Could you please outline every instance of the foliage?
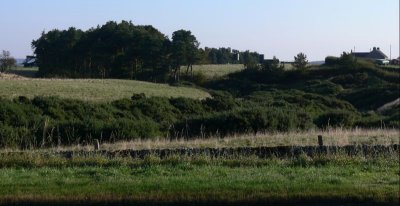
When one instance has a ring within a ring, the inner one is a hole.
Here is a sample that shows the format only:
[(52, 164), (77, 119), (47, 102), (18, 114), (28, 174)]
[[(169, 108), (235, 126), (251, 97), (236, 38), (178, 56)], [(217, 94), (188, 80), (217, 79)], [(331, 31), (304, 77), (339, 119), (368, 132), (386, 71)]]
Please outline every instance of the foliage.
[(224, 64), (229, 63), (250, 65), (252, 66), (258, 63), (259, 54), (255, 52), (242, 52), (228, 48), (221, 48), (217, 49), (211, 48), (199, 49), (200, 44), (191, 32), (186, 30), (180, 30), (173, 32), (171, 40), (155, 28), (151, 26), (134, 25), (131, 21), (116, 22), (110, 21), (103, 25), (84, 31), (72, 27), (67, 30), (59, 30), (55, 29), (48, 32), (43, 32), (40, 38), (32, 41), (32, 45), (35, 55), (34, 59), (39, 68), (39, 76), (46, 77), (94, 78), (108, 78), (137, 79), (149, 81), (167, 82), (170, 74), (174, 81), (179, 82), (181, 65), (186, 65), (186, 75), (193, 76), (193, 63), (210, 63)]
[(298, 53), (300, 54), (296, 54), (298, 55), (294, 57), (294, 60), (293, 65), (296, 69), (301, 70), (305, 70), (307, 67), (308, 62), (307, 57), (304, 53)]
[(16, 59), (10, 55), (10, 52), (8, 51), (3, 50), (1, 54), (0, 55), (0, 72), (4, 72), (8, 69), (16, 65)]
[(155, 73), (163, 72), (163, 66), (165, 57), (167, 37), (151, 26), (135, 26), (131, 22), (123, 21), (120, 23), (112, 22), (108, 22), (103, 26), (91, 29), (85, 32), (72, 27), (65, 31), (53, 30), (42, 34), (40, 38), (32, 42), (32, 46), (36, 55), (36, 61), (39, 67), (39, 74), (43, 76), (53, 76), (101, 78), (127, 78), (132, 79), (136, 78), (138, 73), (142, 72), (146, 69), (150, 69)]
[(341, 56), (338, 61), (339, 65), (341, 65), (341, 66), (349, 69), (353, 69), (357, 68), (358, 64), (357, 63), (357, 58), (356, 58), (350, 53), (343, 52)]
[(192, 35), (190, 31), (183, 30), (179, 30), (174, 32), (172, 36), (171, 49), (172, 64), (173, 70), (174, 80), (179, 82), (180, 78), (180, 69), (182, 65), (187, 65), (186, 75), (190, 74), (189, 73), (189, 68), (191, 76), (193, 75), (193, 64), (198, 61), (198, 51), (199, 43), (194, 35)]
[(327, 56), (325, 59), (325, 65), (331, 66), (336, 65), (339, 63), (339, 58), (337, 57), (331, 56)]
[(270, 71), (272, 73), (283, 73), (284, 70), (284, 66), (280, 64), (279, 58), (278, 60), (275, 56), (274, 56), (272, 60), (264, 61), (261, 67), (262, 70)]
[(358, 118), (357, 114), (345, 111), (339, 110), (333, 110), (324, 113), (315, 120), (315, 124), (319, 127), (321, 128), (325, 128), (334, 127), (332, 128), (339, 127), (350, 128), (354, 126), (354, 124)]
[[(20, 97), (12, 101), (3, 99), (0, 103), (0, 147), (10, 147), (29, 148), (76, 144), (81, 143), (89, 143), (96, 139), (105, 142), (110, 142), (142, 138), (146, 139), (166, 136), (187, 138), (197, 136), (211, 136), (218, 135), (222, 137), (235, 134), (240, 134), (266, 132), (307, 130), (316, 126), (325, 126), (329, 120), (331, 126), (352, 126), (359, 122), (359, 113), (348, 103), (329, 97), (293, 90), (284, 93), (278, 90), (267, 92), (256, 92), (242, 99), (237, 99), (226, 92), (212, 92), (213, 97), (202, 100), (183, 98), (147, 97), (143, 94), (134, 94), (131, 99), (123, 99), (108, 103), (92, 103), (75, 100), (62, 99), (55, 97), (36, 97), (32, 99)], [(382, 120), (389, 125), (393, 125), (393, 119), (382, 118)], [(331, 109), (337, 109), (332, 113), (323, 113)], [(374, 121), (375, 126), (379, 127), (381, 122)]]
[(255, 52), (250, 52), (248, 50), (241, 54), (241, 57), (244, 65), (246, 69), (257, 69), (259, 68), (260, 58), (259, 54)]

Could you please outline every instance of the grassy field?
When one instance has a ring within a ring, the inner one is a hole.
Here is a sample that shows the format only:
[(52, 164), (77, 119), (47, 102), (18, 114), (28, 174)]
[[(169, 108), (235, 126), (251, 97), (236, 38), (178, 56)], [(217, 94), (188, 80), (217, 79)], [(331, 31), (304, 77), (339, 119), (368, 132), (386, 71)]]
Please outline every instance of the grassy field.
[[(236, 72), (244, 69), (244, 65), (240, 64), (225, 64), (221, 65), (194, 65), (193, 68), (193, 72), (194, 74), (198, 73), (202, 73), (203, 74), (208, 78), (212, 79), (213, 78), (218, 78), (226, 75), (230, 73)], [(182, 74), (185, 74), (186, 70), (186, 67), (182, 65), (181, 70)]]
[[(294, 204), (298, 205), (319, 204), (335, 205), (340, 204), (378, 205), (397, 205), (399, 201), (399, 162), (396, 154), (390, 157), (380, 158), (350, 157), (346, 156), (309, 157), (260, 159), (252, 157), (247, 157), (231, 159), (211, 159), (203, 157), (195, 157), (183, 159), (174, 156), (161, 160), (150, 156), (143, 160), (129, 159), (110, 159), (98, 157), (86, 157), (69, 160), (53, 159), (38, 161), (38, 158), (32, 159), (36, 164), (27, 164), (28, 158), (12, 159), (12, 156), (3, 156), (0, 160), (0, 204), (7, 205), (14, 204), (61, 205), (100, 204), (107, 205), (156, 204), (177, 205), (235, 205)], [(10, 158), (14, 165), (3, 164)]]
[(99, 102), (108, 102), (124, 98), (130, 98), (135, 93), (144, 93), (148, 96), (185, 97), (199, 99), (209, 97), (208, 93), (198, 89), (185, 87), (175, 87), (164, 84), (157, 84), (153, 83), (129, 80), (121, 80), (107, 79), (103, 80), (99, 79), (46, 79), (24, 78), (5, 78), (0, 80), (0, 97), (12, 99), (19, 96), (25, 96), (29, 97), (40, 96), (58, 96), (64, 98), (76, 99), (81, 100)]
[[(57, 149), (20, 151), (0, 150), (0, 205), (173, 205), (263, 205), (267, 204), (308, 205), (398, 205), (400, 196), (399, 190), (400, 176), (398, 153), (394, 151), (384, 155), (368, 154), (359, 154), (350, 156), (344, 153), (319, 154), (310, 156), (305, 155), (262, 158), (254, 156), (234, 156), (214, 157), (202, 155), (187, 156), (171, 155), (163, 158), (153, 155), (146, 156), (142, 159), (123, 156), (108, 157), (98, 153), (75, 155), (71, 158), (67, 158), (57, 153)], [(174, 140), (139, 141), (112, 145), (102, 145), (102, 149), (110, 150), (121, 149), (165, 148), (200, 148), (210, 146), (219, 147), (297, 145), (316, 145), (316, 134), (322, 134), (328, 145), (372, 144), (399, 144), (398, 130), (337, 130), (271, 134), (262, 134), (255, 136), (244, 136), (219, 139), (201, 139), (188, 141)], [(86, 150), (80, 146), (71, 149)], [(72, 148), (62, 148), (67, 150)]]

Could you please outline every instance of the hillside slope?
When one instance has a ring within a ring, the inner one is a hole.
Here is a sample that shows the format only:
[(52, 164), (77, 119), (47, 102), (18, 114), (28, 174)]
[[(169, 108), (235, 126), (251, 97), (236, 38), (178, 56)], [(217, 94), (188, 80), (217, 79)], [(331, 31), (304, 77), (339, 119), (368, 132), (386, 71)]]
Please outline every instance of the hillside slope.
[(0, 82), (0, 97), (11, 99), (21, 96), (31, 97), (38, 96), (58, 96), (61, 98), (75, 99), (80, 100), (96, 102), (109, 102), (120, 99), (129, 98), (136, 93), (144, 93), (148, 96), (175, 97), (184, 97), (196, 99), (203, 99), (210, 96), (208, 93), (199, 89), (184, 87), (176, 87), (164, 84), (160, 84), (138, 81), (129, 80), (97, 79), (41, 79), (16, 77), (15, 75), (4, 75), (3, 79)]

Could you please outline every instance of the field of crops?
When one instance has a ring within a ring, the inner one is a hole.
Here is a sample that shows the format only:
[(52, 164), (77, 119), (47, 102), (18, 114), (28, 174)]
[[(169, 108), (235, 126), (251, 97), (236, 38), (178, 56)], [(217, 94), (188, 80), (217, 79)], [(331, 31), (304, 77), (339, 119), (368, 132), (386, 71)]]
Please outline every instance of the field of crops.
[(144, 93), (148, 96), (181, 97), (185, 97), (199, 99), (209, 97), (208, 93), (199, 89), (184, 87), (176, 87), (165, 84), (157, 84), (153, 83), (129, 80), (121, 80), (107, 79), (103, 80), (99, 79), (54, 79), (18, 78), (8, 78), (0, 79), (0, 97), (11, 99), (21, 96), (25, 96), (30, 98), (36, 96), (58, 96), (62, 98), (76, 99), (85, 101), (104, 102), (108, 102), (124, 98), (129, 98), (136, 93)]

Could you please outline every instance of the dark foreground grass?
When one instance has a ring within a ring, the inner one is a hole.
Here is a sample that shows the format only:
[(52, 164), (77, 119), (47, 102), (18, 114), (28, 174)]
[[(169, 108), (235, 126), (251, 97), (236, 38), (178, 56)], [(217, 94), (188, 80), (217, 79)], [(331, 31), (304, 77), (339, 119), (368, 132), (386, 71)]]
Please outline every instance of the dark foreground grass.
[(397, 153), (387, 157), (350, 157), (342, 155), (331, 156), (309, 157), (304, 155), (294, 158), (279, 158), (261, 159), (253, 157), (220, 158), (214, 159), (207, 157), (185, 157), (173, 156), (163, 159), (150, 156), (142, 160), (126, 158), (82, 157), (69, 160), (54, 156), (18, 154), (1, 154), (0, 159), (0, 205), (155, 205), (258, 205), (271, 204), (336, 205), (340, 204), (361, 205), (399, 205), (399, 163)]

